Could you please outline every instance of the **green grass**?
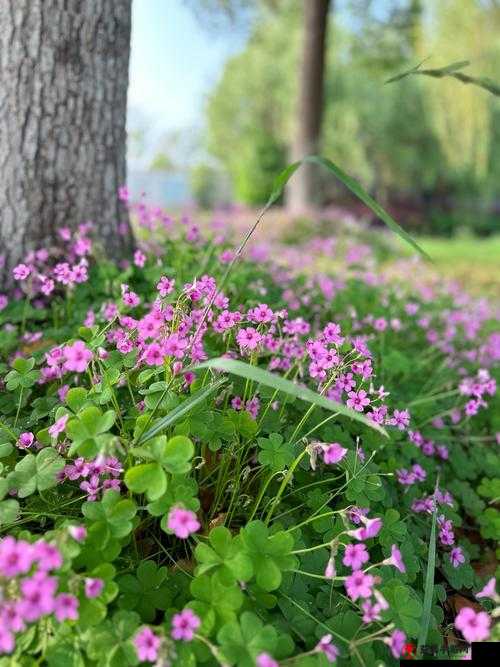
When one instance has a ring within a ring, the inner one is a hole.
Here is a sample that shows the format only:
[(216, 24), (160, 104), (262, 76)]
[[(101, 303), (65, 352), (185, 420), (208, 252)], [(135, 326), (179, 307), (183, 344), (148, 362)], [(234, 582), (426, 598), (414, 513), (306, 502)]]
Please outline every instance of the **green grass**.
[(482, 239), (466, 236), (462, 236), (450, 239), (430, 237), (419, 237), (419, 242), (425, 251), (431, 256), (435, 263), (437, 271), (447, 277), (456, 279), (470, 291), (477, 294), (493, 295), (500, 296), (500, 235)]

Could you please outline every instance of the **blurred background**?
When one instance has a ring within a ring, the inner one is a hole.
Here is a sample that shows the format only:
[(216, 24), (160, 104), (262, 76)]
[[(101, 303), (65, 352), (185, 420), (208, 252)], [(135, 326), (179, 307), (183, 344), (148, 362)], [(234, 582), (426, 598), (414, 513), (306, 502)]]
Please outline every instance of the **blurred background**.
[[(500, 2), (494, 0), (225, 0), (134, 0), (128, 119), (129, 142), (128, 149), (129, 185), (136, 199), (145, 190), (149, 199), (174, 212), (188, 208), (217, 209), (236, 204), (253, 209), (267, 200), (275, 176), (305, 147), (330, 158), (356, 179), (412, 233), (456, 238), (455, 244), (468, 235), (487, 238), (498, 232), (500, 216), (500, 98), (477, 86), (465, 84), (451, 77), (410, 76), (389, 84), (386, 80), (423, 62), (422, 68), (441, 68), (457, 61), (471, 61), (463, 72), (500, 82)], [(299, 214), (335, 205), (355, 215), (367, 213), (332, 177), (317, 170), (292, 211)], [(311, 6), (324, 10), (325, 17), (311, 15)]]

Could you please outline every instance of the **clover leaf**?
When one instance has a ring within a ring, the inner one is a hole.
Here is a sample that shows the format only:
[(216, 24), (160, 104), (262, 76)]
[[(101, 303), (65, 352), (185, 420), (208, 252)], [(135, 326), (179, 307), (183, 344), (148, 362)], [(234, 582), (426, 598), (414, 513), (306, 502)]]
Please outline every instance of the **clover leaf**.
[(255, 667), (257, 654), (265, 652), (275, 656), (278, 643), (278, 633), (272, 625), (264, 625), (260, 618), (254, 613), (247, 611), (241, 615), (239, 622), (233, 622), (225, 624), (218, 633), (217, 637), (225, 661), (230, 665), (238, 665), (238, 667)]
[(131, 468), (126, 472), (124, 480), (127, 487), (132, 491), (136, 493), (146, 493), (149, 500), (156, 500), (164, 494), (167, 488), (167, 477), (161, 465), (154, 462), (137, 465)]
[(258, 459), (260, 463), (269, 468), (275, 473), (287, 467), (295, 459), (292, 443), (284, 443), (281, 435), (277, 433), (271, 433), (268, 438), (258, 438), (258, 444), (261, 450), (258, 455)]
[(414, 591), (408, 587), (401, 584), (396, 578), (389, 582), (387, 586), (382, 587), (382, 593), (389, 603), (389, 609), (386, 613), (388, 617), (392, 619), (396, 626), (404, 630), (409, 637), (418, 637), (423, 608), (422, 603)]
[(145, 622), (151, 622), (155, 619), (156, 609), (165, 610), (171, 605), (173, 596), (171, 589), (166, 583), (168, 571), (166, 567), (158, 567), (153, 560), (143, 560), (139, 565), (135, 574), (127, 574), (119, 578), (117, 582), (119, 586), (121, 595), (118, 602), (119, 606), (125, 609), (137, 611)]
[(69, 420), (66, 427), (66, 432), (72, 443), (69, 452), (70, 456), (76, 453), (90, 458), (96, 456), (110, 439), (111, 435), (107, 433), (113, 425), (116, 418), (116, 414), (114, 410), (110, 410), (103, 414), (101, 410), (93, 405), (84, 409), (74, 418)]
[(203, 631), (210, 632), (217, 621), (230, 622), (236, 620), (236, 611), (241, 607), (244, 598), (241, 590), (238, 584), (234, 584), (230, 586), (224, 586), (217, 577), (211, 577), (207, 574), (203, 574), (195, 577), (190, 586), (191, 593), (195, 598), (187, 605), (203, 619)]
[(297, 563), (296, 558), (290, 554), (294, 544), (293, 536), (289, 533), (281, 531), (269, 536), (269, 530), (262, 521), (252, 521), (243, 528), (240, 533), (242, 544), (252, 563), (257, 584), (266, 591), (276, 590), (281, 584), (283, 571), (293, 569)]
[(195, 556), (199, 564), (196, 569), (196, 574), (214, 573), (223, 585), (231, 585), (236, 580), (244, 582), (249, 581), (253, 574), (252, 559), (243, 551), (240, 538), (233, 538), (229, 530), (221, 525), (211, 530), (209, 537), (209, 544), (199, 543), (195, 550)]
[(14, 471), (8, 477), (11, 488), (16, 488), (18, 497), (23, 498), (35, 493), (35, 491), (42, 491), (54, 487), (57, 483), (57, 475), (65, 465), (63, 460), (54, 448), (50, 447), (45, 447), (35, 455), (30, 453), (24, 456), (17, 464)]
[(134, 612), (122, 610), (115, 613), (112, 619), (107, 620), (89, 632), (87, 637), (88, 645), (87, 652), (91, 660), (104, 667), (120, 667), (137, 665), (139, 660), (131, 640), (140, 624), (140, 616)]
[(102, 530), (102, 538), (106, 540), (111, 536), (117, 538), (121, 538), (127, 535), (132, 531), (133, 525), (132, 521), (137, 511), (136, 503), (131, 499), (121, 497), (118, 491), (111, 489), (105, 492), (101, 501), (84, 502), (82, 506), (82, 512), (86, 518), (90, 520), (98, 529)]

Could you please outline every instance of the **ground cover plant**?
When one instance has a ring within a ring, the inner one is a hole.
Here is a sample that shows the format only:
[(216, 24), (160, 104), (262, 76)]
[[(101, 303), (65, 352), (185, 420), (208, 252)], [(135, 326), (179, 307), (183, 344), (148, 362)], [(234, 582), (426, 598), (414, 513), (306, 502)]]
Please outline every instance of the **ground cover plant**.
[[(497, 640), (498, 593), (495, 588), (495, 549), (500, 527), (499, 406), (497, 389), (500, 336), (497, 306), (429, 276), (420, 263), (404, 260), (404, 271), (388, 276), (378, 270), (377, 253), (364, 242), (308, 239), (294, 254), (278, 243), (254, 246), (227, 272), (236, 255), (229, 231), (218, 221), (205, 231), (188, 217), (176, 222), (160, 210), (142, 203), (130, 207), (137, 221), (139, 244), (131, 260), (118, 266), (105, 262), (88, 223), (76, 230), (60, 229), (60, 248), (40, 248), (14, 269), (16, 293), (0, 296), (0, 656), (0, 665), (252, 665), (395, 665), (403, 653), (431, 649), (462, 657), (472, 641)], [(324, 273), (297, 271), (299, 254), (322, 254)], [(329, 275), (327, 258), (335, 255), (335, 272)]]

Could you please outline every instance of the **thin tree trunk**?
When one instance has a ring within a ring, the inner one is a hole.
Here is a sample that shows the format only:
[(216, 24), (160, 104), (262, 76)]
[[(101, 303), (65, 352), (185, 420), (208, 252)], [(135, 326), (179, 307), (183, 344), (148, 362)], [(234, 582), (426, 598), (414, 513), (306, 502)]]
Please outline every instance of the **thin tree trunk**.
[(116, 259), (131, 247), (131, 236), (127, 210), (116, 194), (126, 177), (126, 112), (131, 21), (131, 0), (0, 0), (0, 256), (4, 256), (4, 269), (0, 268), (0, 288), (7, 286), (12, 268), (30, 250), (56, 244), (57, 229), (64, 226), (74, 228), (81, 222), (92, 220), (107, 254)]
[[(299, 76), (299, 89), (295, 128), (291, 154), (293, 161), (318, 152), (321, 130), (323, 103), (324, 71), (328, 15), (330, 0), (303, 0), (304, 31), (301, 64)], [(299, 169), (290, 182), (287, 192), (287, 208), (294, 215), (307, 214), (317, 202), (316, 173), (312, 165), (306, 164)]]

